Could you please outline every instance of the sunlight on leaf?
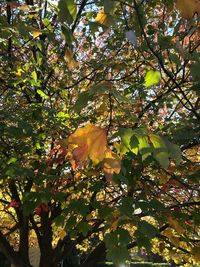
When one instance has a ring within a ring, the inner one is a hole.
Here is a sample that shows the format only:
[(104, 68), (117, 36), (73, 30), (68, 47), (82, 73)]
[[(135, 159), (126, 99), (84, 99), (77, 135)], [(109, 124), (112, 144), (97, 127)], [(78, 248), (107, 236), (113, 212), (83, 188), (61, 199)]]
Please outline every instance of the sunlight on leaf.
[(109, 149), (108, 148), (105, 152), (105, 157), (103, 161), (103, 170), (107, 178), (111, 178), (113, 174), (114, 173), (119, 174), (121, 167), (121, 161), (117, 154), (112, 151)]
[(161, 76), (160, 72), (158, 71), (149, 70), (149, 72), (148, 70), (145, 76), (145, 81), (144, 85), (147, 87), (154, 86), (152, 85), (156, 85), (160, 82)]
[(42, 35), (42, 32), (38, 30), (34, 30), (36, 31), (32, 31), (32, 34), (33, 38), (37, 38), (38, 36)]
[(72, 154), (77, 164), (82, 163), (88, 159), (88, 158), (91, 159), (94, 164), (98, 164), (99, 162), (103, 160), (105, 151), (106, 151), (107, 147), (106, 134), (106, 130), (91, 124), (89, 124), (81, 128), (77, 129), (73, 134), (69, 136), (68, 140), (69, 144), (77, 145), (75, 146), (77, 147), (73, 150)]
[(66, 235), (66, 231), (63, 229), (61, 229), (58, 234), (59, 237), (62, 241)]
[(168, 168), (169, 164), (169, 157), (167, 148), (165, 143), (163, 139), (159, 136), (155, 134), (149, 134), (149, 138), (154, 148), (153, 153), (154, 158), (158, 161), (163, 168)]

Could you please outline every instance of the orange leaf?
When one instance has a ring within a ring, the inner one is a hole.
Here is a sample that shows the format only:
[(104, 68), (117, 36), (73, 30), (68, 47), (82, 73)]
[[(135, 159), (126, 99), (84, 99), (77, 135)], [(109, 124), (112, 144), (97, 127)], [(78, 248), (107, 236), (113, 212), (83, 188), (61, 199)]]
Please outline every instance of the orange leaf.
[(121, 167), (121, 161), (117, 154), (113, 152), (109, 149), (107, 149), (105, 153), (105, 157), (103, 161), (103, 169), (105, 174), (109, 179), (113, 174), (114, 173), (119, 174)]
[(85, 127), (77, 129), (73, 134), (69, 136), (68, 140), (69, 144), (72, 144), (76, 146), (73, 150), (72, 154), (75, 161), (76, 161), (77, 165), (79, 165), (85, 162), (88, 158), (91, 159), (94, 164), (98, 164), (99, 162), (103, 160), (105, 151), (106, 151), (107, 146), (106, 135), (106, 130), (88, 123)]
[(200, 14), (200, 1), (196, 0), (176, 0), (176, 5), (180, 12), (183, 18), (187, 19), (191, 19), (195, 13), (196, 13)]

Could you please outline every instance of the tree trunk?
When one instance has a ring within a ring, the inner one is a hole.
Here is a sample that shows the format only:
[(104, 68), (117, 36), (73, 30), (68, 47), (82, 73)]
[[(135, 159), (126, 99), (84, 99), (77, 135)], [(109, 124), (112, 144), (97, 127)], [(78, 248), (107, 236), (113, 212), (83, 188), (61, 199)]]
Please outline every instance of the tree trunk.
[(48, 217), (48, 213), (44, 212), (41, 215), (41, 227), (42, 233), (40, 245), (40, 250), (41, 254), (39, 267), (58, 267), (52, 265), (53, 263), (52, 261), (53, 257), (52, 238), (53, 234), (52, 230), (51, 223)]

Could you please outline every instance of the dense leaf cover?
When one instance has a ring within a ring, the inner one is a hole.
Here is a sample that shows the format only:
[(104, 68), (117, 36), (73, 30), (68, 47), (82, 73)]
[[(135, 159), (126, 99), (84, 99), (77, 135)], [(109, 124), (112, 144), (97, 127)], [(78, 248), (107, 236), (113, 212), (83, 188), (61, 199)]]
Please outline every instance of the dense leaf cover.
[(199, 153), (200, 123), (199, 102), (200, 74), (200, 24), (199, 20), (200, 2), (196, 0), (153, 0), (149, 1), (141, 0), (61, 0), (57, 1), (43, 0), (8, 1), (2, 0), (0, 4), (0, 130), (0, 249), (16, 267), (32, 267), (28, 251), (29, 247), (40, 247), (40, 267), (58, 267), (61, 260), (75, 253), (80, 261), (75, 264), (84, 267), (95, 267), (97, 263), (111, 260), (118, 266), (130, 258), (130, 252), (141, 251), (147, 254), (159, 254), (166, 260), (186, 266), (200, 262), (199, 252), (200, 248), (199, 181), (200, 176)]

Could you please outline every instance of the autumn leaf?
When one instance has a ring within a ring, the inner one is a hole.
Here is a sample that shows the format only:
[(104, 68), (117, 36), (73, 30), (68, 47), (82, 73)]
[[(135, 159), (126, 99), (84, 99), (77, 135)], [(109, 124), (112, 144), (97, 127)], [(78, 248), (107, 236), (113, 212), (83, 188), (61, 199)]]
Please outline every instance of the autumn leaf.
[(172, 216), (168, 217), (168, 221), (170, 226), (175, 230), (177, 230), (175, 231), (179, 234), (182, 234), (186, 231), (184, 229), (176, 219), (171, 217)]
[(91, 124), (89, 124), (84, 127), (77, 129), (73, 134), (69, 136), (68, 140), (69, 144), (74, 145), (75, 145), (75, 147), (72, 152), (72, 155), (77, 165), (79, 165), (86, 161), (88, 158), (91, 159), (94, 164), (98, 164), (99, 162), (103, 160), (105, 152), (107, 148), (106, 134), (106, 130), (104, 129)]
[(107, 178), (111, 178), (114, 173), (119, 174), (121, 167), (121, 161), (117, 154), (112, 151), (109, 149), (107, 149), (105, 153), (105, 157), (103, 161), (103, 170)]
[(42, 34), (42, 32), (38, 30), (34, 30), (33, 32), (32, 30), (32, 34), (33, 38), (36, 38)]
[(72, 51), (70, 49), (66, 49), (65, 55), (64, 58), (68, 66), (69, 70), (73, 70), (74, 68), (78, 67), (78, 62), (74, 59)]
[(194, 15), (196, 13), (200, 14), (200, 1), (196, 0), (176, 0), (176, 6), (177, 8), (180, 12), (182, 17), (186, 19), (191, 19)]
[(169, 242), (173, 242), (171, 243), (176, 246), (177, 247), (178, 247), (180, 243), (180, 239), (174, 234), (173, 230), (168, 228), (168, 230), (167, 228), (164, 232), (164, 235), (171, 241)]
[(98, 13), (95, 19), (95, 21), (99, 23), (104, 25), (105, 26), (109, 27), (112, 23), (112, 18), (109, 14), (105, 13), (104, 9), (101, 9)]
[(58, 234), (59, 237), (62, 241), (66, 235), (66, 231), (63, 229), (61, 229)]

